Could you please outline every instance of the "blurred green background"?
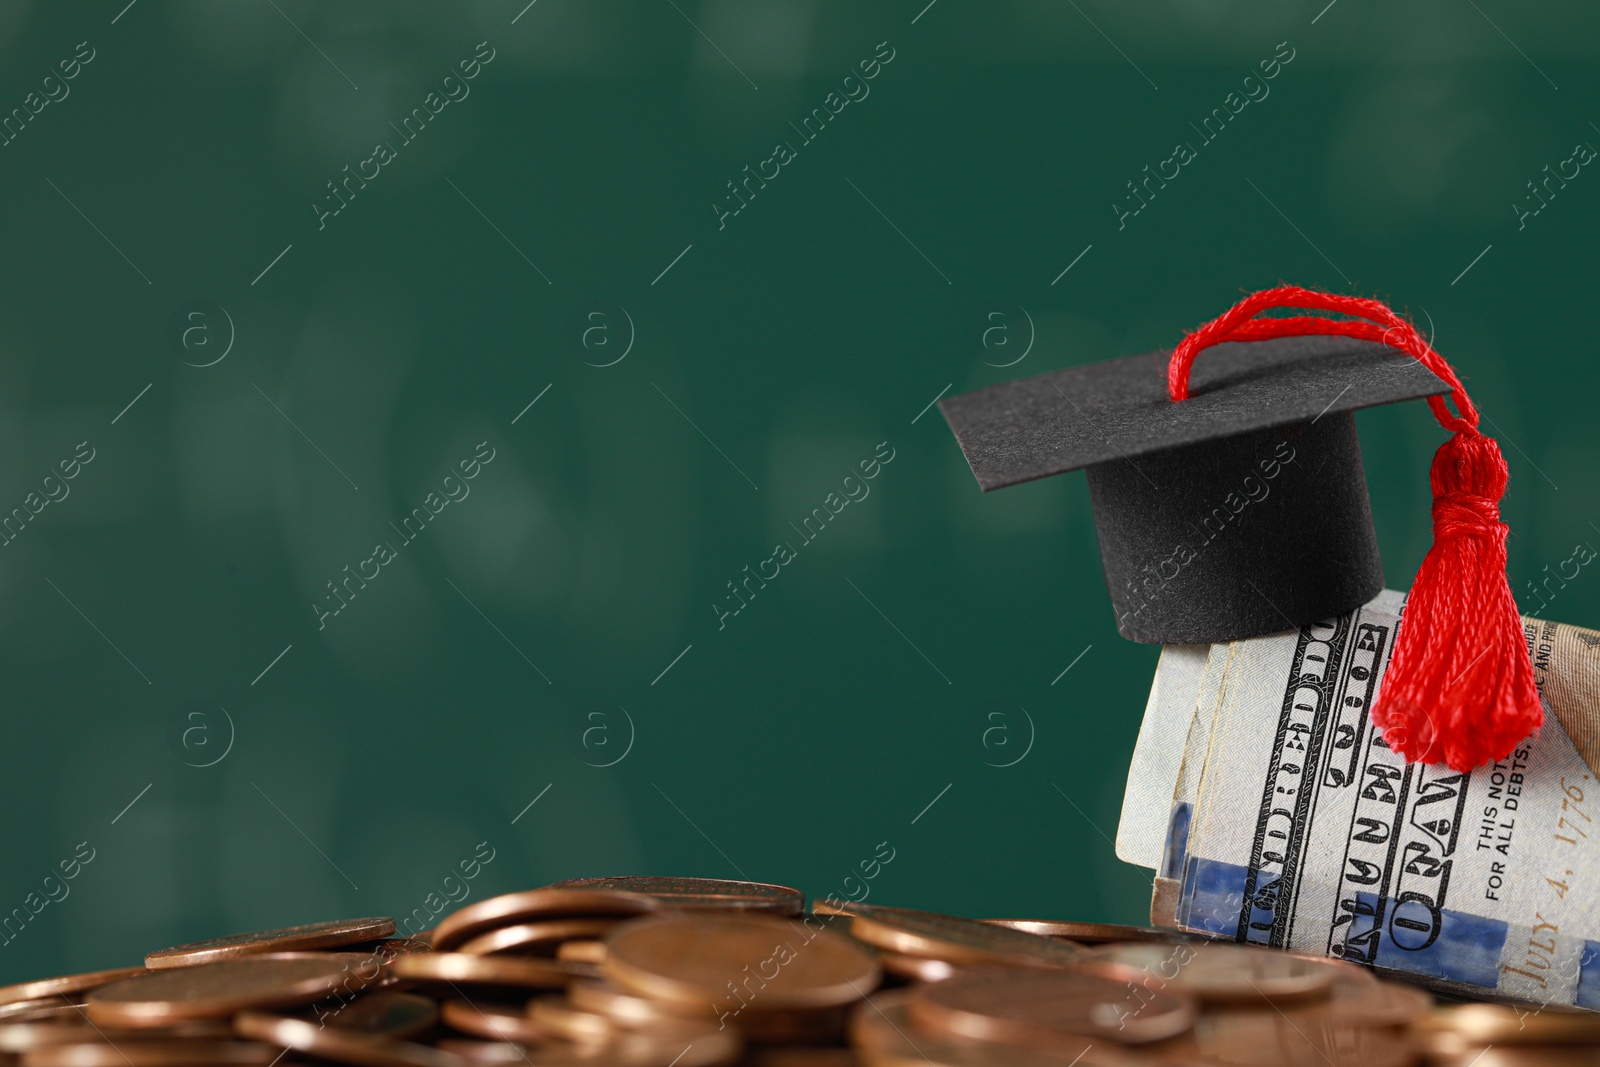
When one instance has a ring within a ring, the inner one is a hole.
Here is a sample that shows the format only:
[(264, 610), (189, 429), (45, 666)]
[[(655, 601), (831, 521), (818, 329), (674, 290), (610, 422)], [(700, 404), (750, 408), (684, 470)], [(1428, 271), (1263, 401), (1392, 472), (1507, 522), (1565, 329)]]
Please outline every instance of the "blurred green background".
[[(0, 511), (45, 504), (0, 551), (6, 719), (0, 750), (0, 914), (38, 904), (45, 876), (85, 841), (95, 851), (64, 897), (9, 928), (0, 979), (129, 962), (164, 943), (344, 915), (412, 914), (483, 841), (493, 850), (473, 898), (575, 875), (637, 872), (745, 876), (836, 894), (885, 841), (894, 852), (870, 899), (970, 914), (1141, 921), (1150, 883), (1111, 850), (1124, 776), (1158, 651), (1116, 636), (1081, 475), (980, 495), (932, 401), (941, 394), (1167, 345), (1242, 293), (1280, 280), (1382, 297), (1415, 315), (1461, 372), (1510, 458), (1511, 574), (1517, 592), (1600, 538), (1591, 308), (1600, 181), (1585, 165), (1534, 213), (1529, 187), (1599, 138), (1597, 14), (1576, 2), (1315, 3), (901, 0), (478, 0), (10, 3), (0, 14), (6, 239), (0, 262)], [(1405, 586), (1429, 543), (1427, 464), (1443, 433), (1419, 403), (1360, 416), (1388, 581)], [(885, 441), (893, 461), (738, 614), (720, 621), (717, 604)], [(1263, 59), (1293, 57), (1137, 216), (1112, 206), (1235, 92)], [(393, 531), (483, 441), (495, 456), (410, 544)], [(340, 613), (320, 620), (316, 605), (383, 540), (400, 550)], [(1547, 605), (1548, 618), (1600, 623), (1600, 572), (1583, 571)], [(782, 143), (796, 153), (736, 216), (728, 187)], [(336, 215), (327, 183), (365, 166), (379, 141), (395, 153)], [(809, 144), (791, 127), (847, 90), (856, 94)], [(407, 143), (401, 121), (448, 90), (451, 100)], [(94, 458), (69, 482), (43, 480), (85, 442)], [(475, 54), (493, 57), (469, 83), (444, 79)]]

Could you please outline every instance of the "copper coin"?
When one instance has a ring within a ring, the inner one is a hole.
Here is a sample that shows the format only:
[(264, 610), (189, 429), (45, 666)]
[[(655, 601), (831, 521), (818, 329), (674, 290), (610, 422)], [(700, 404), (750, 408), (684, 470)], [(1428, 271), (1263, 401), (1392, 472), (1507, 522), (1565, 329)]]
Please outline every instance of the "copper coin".
[(621, 989), (603, 980), (586, 980), (572, 983), (567, 990), (568, 997), (575, 1007), (606, 1016), (617, 1026), (629, 1029), (650, 1029), (654, 1027), (675, 1025), (686, 1019), (705, 1018), (709, 1011), (657, 1000)]
[(847, 918), (850, 914), (850, 905), (846, 902), (835, 903), (833, 900), (824, 898), (812, 901), (811, 913), (815, 915)]
[[(575, 1007), (606, 1016), (617, 1028), (661, 1035), (682, 1034), (686, 1021), (704, 1029), (708, 1021), (704, 1007), (655, 1000), (619, 989), (603, 981), (574, 982), (568, 989), (568, 998)], [(820, 1042), (835, 1040), (843, 1034), (848, 1012), (844, 1008), (793, 1012), (760, 1012), (752, 1009), (724, 1015), (717, 1024), (742, 1032), (751, 1043)]]
[(1131, 1062), (1127, 1055), (1095, 1037), (1063, 1036), (1049, 1050), (1022, 1048), (919, 1030), (907, 1010), (912, 990), (894, 990), (873, 995), (853, 1010), (849, 1030), (851, 1043), (866, 1064), (899, 1067), (1032, 1067), (1124, 1067)]
[[(258, 953), (239, 958), (258, 959), (313, 959), (333, 962), (347, 968), (363, 967), (369, 971), (381, 965), (381, 958), (374, 952), (348, 951), (287, 950)], [(141, 973), (149, 973), (149, 969), (141, 969)]]
[(1420, 1049), (1402, 1028), (1364, 1027), (1346, 1021), (1294, 1019), (1283, 1013), (1269, 1010), (1223, 1010), (1204, 1013), (1196, 1022), (1191, 1032), (1168, 1042), (1142, 1049), (1171, 1060), (1196, 1061), (1221, 1067), (1407, 1067), (1417, 1061)]
[[(17, 1053), (45, 1045), (119, 1042), (125, 1039), (147, 1039), (153, 1032), (148, 1030), (131, 1030), (96, 1026), (82, 1017), (78, 1019), (39, 1023), (14, 1023), (0, 1024), (0, 1052)], [(228, 1039), (233, 1036), (232, 1028), (222, 1021), (205, 1020), (164, 1028), (159, 1033), (161, 1037)]]
[(99, 1040), (76, 1044), (59, 1044), (39, 1046), (23, 1052), (21, 1062), (24, 1067), (191, 1067), (232, 1067), (236, 1065), (268, 1065), (278, 1057), (280, 1051), (271, 1045), (248, 1041), (135, 1037), (115, 1041)]
[(184, 944), (152, 952), (145, 957), (146, 966), (151, 969), (181, 967), (261, 953), (326, 949), (387, 937), (395, 932), (395, 921), (389, 918), (376, 917), (316, 923), (227, 936)]
[(972, 919), (911, 910), (857, 906), (851, 910), (851, 936), (882, 949), (954, 963), (1001, 963), (1042, 967), (1062, 967), (1079, 960), (1083, 950), (1048, 937), (1041, 937)]
[(473, 1063), (498, 1065), (507, 1064), (527, 1064), (531, 1061), (527, 1050), (523, 1045), (511, 1042), (450, 1038), (438, 1040), (436, 1045), (439, 1049), (456, 1054)]
[(467, 940), (493, 929), (546, 919), (614, 917), (626, 918), (658, 911), (661, 905), (653, 897), (603, 889), (595, 890), (551, 887), (500, 895), (471, 904), (449, 915), (434, 928), (429, 942), (436, 951), (451, 951)]
[(363, 990), (380, 989), (397, 984), (398, 980), (384, 970), (381, 958), (376, 953), (350, 952), (273, 952), (245, 957), (251, 960), (318, 960), (339, 965), (343, 977), (333, 995), (347, 1000)]
[(1600, 1063), (1600, 1049), (1580, 1047), (1472, 1047), (1450, 1056), (1430, 1056), (1429, 1063), (1441, 1067), (1537, 1067), (1594, 1067)]
[(549, 888), (617, 891), (645, 895), (673, 908), (695, 910), (747, 909), (788, 916), (801, 914), (804, 906), (804, 895), (797, 889), (769, 883), (674, 876), (610, 876), (572, 879), (555, 883)]
[(711, 1028), (688, 1038), (662, 1038), (640, 1033), (623, 1033), (603, 1043), (579, 1043), (553, 1041), (527, 1048), (511, 1042), (466, 1042), (448, 1039), (439, 1044), (479, 1064), (518, 1064), (537, 1067), (721, 1067), (738, 1060), (740, 1046), (737, 1036), (731, 1031), (718, 1032)]
[(482, 956), (459, 953), (440, 952), (399, 957), (382, 967), (385, 973), (399, 980), (450, 983), (465, 983), (510, 986), (534, 989), (561, 989), (572, 979), (600, 977), (602, 971), (593, 965), (555, 960), (506, 956)]
[(126, 1031), (113, 1031), (111, 1037), (103, 1037), (106, 1031), (85, 1022), (80, 1024), (68, 1021), (62, 1022), (28, 1023), (0, 1023), (0, 1053), (19, 1053), (42, 1045), (82, 1043), (109, 1040), (124, 1035)]
[(285, 1007), (308, 1003), (336, 993), (342, 989), (361, 988), (360, 983), (338, 962), (315, 958), (285, 959), (253, 959), (245, 958), (156, 971), (103, 986), (89, 993), (86, 1002), (89, 1019), (94, 1023), (133, 1027), (160, 1026), (183, 1020), (221, 1017), (250, 1008)]
[(594, 919), (586, 918), (542, 921), (500, 927), (475, 936), (457, 945), (454, 950), (461, 953), (481, 955), (504, 953), (530, 955), (553, 956), (562, 942), (577, 938), (600, 938), (621, 920), (614, 918)]
[(1350, 961), (1320, 955), (1291, 952), (1287, 954), (1297, 958), (1311, 960), (1334, 970), (1337, 976), (1336, 980), (1344, 979), (1371, 984), (1378, 984), (1381, 980), (1372, 970)]
[(615, 927), (607, 937), (606, 975), (614, 984), (644, 995), (685, 1004), (719, 1014), (743, 1005), (747, 998), (765, 1011), (841, 1006), (852, 1003), (876, 988), (882, 973), (873, 956), (847, 937), (800, 922), (768, 915), (686, 912), (635, 920)]
[(553, 1047), (547, 1046), (538, 1051), (538, 1067), (562, 1067), (566, 1065), (618, 1065), (622, 1067), (724, 1067), (738, 1061), (743, 1045), (737, 1032), (731, 1029), (719, 1030), (709, 1027), (692, 1036), (662, 1036), (641, 1032), (620, 1033), (604, 1044), (592, 1047), (592, 1058), (587, 1046), (570, 1046), (565, 1058), (552, 1057)]
[(234, 1027), (240, 1034), (321, 1058), (364, 1067), (465, 1067), (467, 1061), (456, 1055), (427, 1046), (382, 1035), (319, 1025), (305, 1020), (248, 1010), (234, 1017)]
[(846, 1048), (816, 1048), (795, 1047), (783, 1048), (750, 1049), (740, 1063), (745, 1067), (862, 1067), (855, 1050)]
[(986, 919), (981, 921), (1035, 935), (1052, 937), (1087, 944), (1097, 944), (1115, 942), (1146, 942), (1169, 943), (1175, 941), (1194, 941), (1207, 939), (1177, 930), (1103, 923), (1015, 919)]
[(1468, 1004), (1439, 1008), (1422, 1024), (1430, 1031), (1451, 1033), (1470, 1046), (1600, 1044), (1600, 1015), (1530, 1007), (1523, 1009), (1487, 1004)]
[(398, 1038), (408, 1038), (427, 1030), (437, 1022), (439, 1015), (436, 1003), (430, 998), (414, 994), (388, 991), (378, 991), (364, 994), (331, 1010), (316, 1011), (312, 1020), (319, 1025)]
[(844, 1039), (853, 1005), (820, 1010), (782, 1011), (760, 1011), (752, 1007), (717, 1020), (720, 1026), (725, 1022), (728, 1029), (742, 1034), (747, 1044), (769, 1046), (838, 1044)]
[(408, 955), (435, 951), (428, 940), (416, 936), (388, 938), (360, 946), (362, 950), (368, 950), (385, 962), (403, 955)]
[(555, 959), (571, 962), (589, 963), (598, 966), (604, 964), (606, 953), (605, 944), (602, 940), (576, 939), (562, 943), (557, 949)]
[(880, 949), (878, 953), (879, 962), (886, 973), (908, 981), (932, 982), (945, 980), (957, 973), (955, 966), (943, 960), (912, 956)]
[(82, 993), (102, 985), (144, 973), (144, 967), (132, 967), (97, 971), (38, 980), (0, 987), (0, 1005), (9, 1005), (17, 1002), (55, 998)]
[(1265, 998), (1279, 1005), (1290, 1000), (1323, 996), (1331, 989), (1338, 969), (1318, 959), (1291, 955), (1277, 950), (1233, 944), (1207, 942), (1164, 944), (1116, 944), (1087, 949), (1079, 957), (1078, 967), (1083, 970), (1154, 989), (1191, 994), (1208, 1003), (1260, 1002)]
[(1167, 992), (1131, 991), (1126, 984), (1079, 972), (1036, 968), (984, 968), (963, 971), (947, 980), (917, 987), (907, 1004), (912, 1020), (919, 1026), (948, 1035), (1035, 1047), (1048, 1046), (1067, 1035), (1098, 1038), (1124, 1044), (1139, 1044), (1170, 1038), (1188, 1029), (1198, 1015), (1194, 998)]
[[(603, 981), (575, 982), (568, 990), (568, 998), (576, 1007), (606, 1016), (619, 1029), (671, 1036), (682, 1033), (687, 1022), (703, 1029), (710, 1020), (705, 1007), (656, 1000), (619, 989)], [(716, 1020), (717, 1026), (740, 1032), (752, 1044), (825, 1043), (842, 1038), (848, 1018), (848, 1008), (793, 1011), (759, 1011), (754, 1006), (741, 1010), (729, 1010)]]
[[(603, 1042), (611, 1038), (617, 1028), (605, 1015), (575, 1007), (566, 997), (547, 997), (533, 1000), (528, 1006), (527, 1013), (534, 1022), (552, 1035), (570, 1041), (589, 1044)], [(705, 1028), (685, 1020), (684, 1026), (693, 1028), (696, 1033)]]
[(440, 1006), (441, 1019), (447, 1025), (464, 1033), (497, 1041), (524, 1043), (546, 1042), (552, 1035), (529, 1017), (521, 1007), (480, 1001), (448, 1000)]
[[(1433, 997), (1423, 990), (1397, 983), (1376, 981), (1358, 971), (1360, 978), (1339, 970), (1326, 998), (1306, 1002), (1298, 999), (1280, 1002), (1268, 997), (1275, 1010), (1282, 1011), (1295, 1020), (1321, 1020), (1343, 1022), (1366, 1027), (1406, 1026), (1428, 1014), (1433, 1005)], [(1600, 1027), (1591, 1026), (1589, 1033), (1600, 1037)]]
[(45, 1023), (75, 1021), (87, 1018), (81, 1001), (53, 997), (36, 1000), (20, 1001), (0, 1006), (0, 1023)]

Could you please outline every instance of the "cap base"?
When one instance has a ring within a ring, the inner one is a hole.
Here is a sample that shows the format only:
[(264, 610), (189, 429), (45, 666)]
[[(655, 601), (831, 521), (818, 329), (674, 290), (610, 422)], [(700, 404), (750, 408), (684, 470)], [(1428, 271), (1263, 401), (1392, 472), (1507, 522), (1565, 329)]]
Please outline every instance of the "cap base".
[(1339, 411), (1305, 422), (1093, 465), (1086, 470), (1108, 588), (1122, 636), (1142, 643), (1214, 643), (1292, 629), (1354, 610), (1383, 589), (1383, 577), (1353, 415)]

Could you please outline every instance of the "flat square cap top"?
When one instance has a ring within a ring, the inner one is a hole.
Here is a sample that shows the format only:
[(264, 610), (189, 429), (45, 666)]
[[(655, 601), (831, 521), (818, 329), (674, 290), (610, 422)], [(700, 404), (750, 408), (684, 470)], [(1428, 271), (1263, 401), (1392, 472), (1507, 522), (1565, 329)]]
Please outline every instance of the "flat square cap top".
[(1189, 398), (1178, 403), (1168, 400), (1166, 370), (1170, 352), (1155, 352), (1057, 371), (998, 385), (941, 401), (939, 405), (984, 492), (1113, 460), (1317, 419), (1324, 415), (1447, 393), (1449, 388), (1419, 362), (1384, 345), (1338, 337), (1309, 336), (1217, 345), (1202, 352), (1192, 367)]

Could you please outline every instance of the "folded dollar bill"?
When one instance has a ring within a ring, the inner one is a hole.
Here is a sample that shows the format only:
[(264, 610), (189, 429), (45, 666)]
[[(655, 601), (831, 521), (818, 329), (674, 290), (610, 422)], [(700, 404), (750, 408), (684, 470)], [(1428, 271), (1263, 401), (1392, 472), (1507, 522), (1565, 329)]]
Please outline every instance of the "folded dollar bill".
[(1136, 755), (1132, 772), (1166, 776), (1137, 786), (1140, 797), (1170, 785), (1165, 829), (1156, 840), (1148, 811), (1119, 827), (1118, 854), (1144, 864), (1159, 849), (1153, 911), (1159, 921), (1232, 939), (1328, 955), (1414, 975), (1449, 989), (1600, 1010), (1600, 736), (1600, 633), (1537, 619), (1523, 621), (1547, 715), (1544, 728), (1500, 763), (1462, 774), (1436, 765), (1406, 765), (1371, 726), (1368, 711), (1392, 652), (1401, 598), (1388, 593), (1353, 615), (1293, 632), (1211, 647), (1198, 671), (1193, 653), (1162, 658), (1153, 696), (1158, 726), (1139, 742), (1160, 756)]

